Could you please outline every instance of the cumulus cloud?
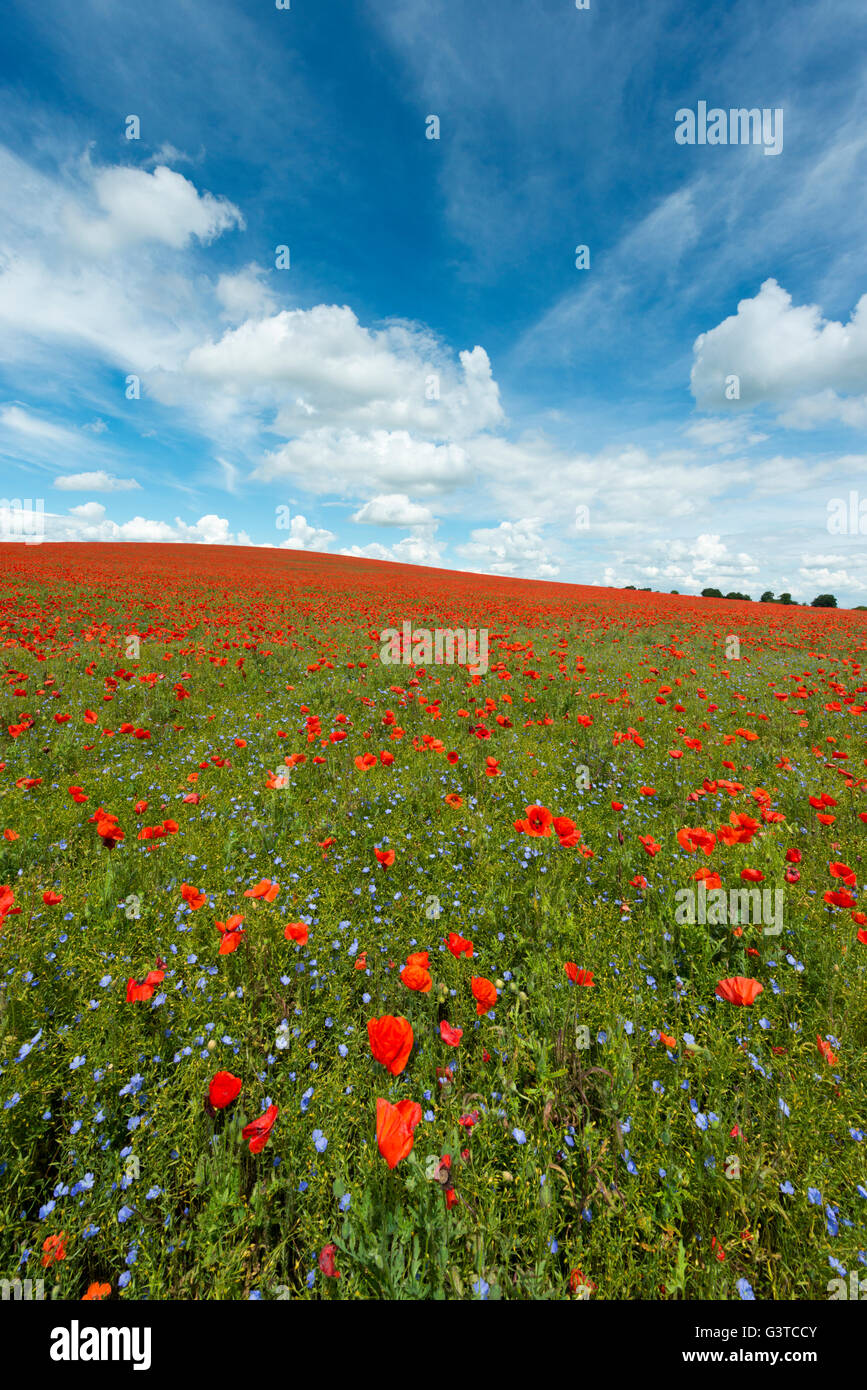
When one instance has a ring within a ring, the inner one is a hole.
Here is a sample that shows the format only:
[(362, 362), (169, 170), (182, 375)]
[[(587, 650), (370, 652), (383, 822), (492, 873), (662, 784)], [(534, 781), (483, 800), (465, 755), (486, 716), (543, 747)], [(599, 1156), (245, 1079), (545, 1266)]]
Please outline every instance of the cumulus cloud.
[(439, 566), (443, 560), (441, 550), (431, 534), (424, 529), (403, 538), (391, 547), (387, 547), (375, 542), (365, 547), (354, 546), (342, 549), (339, 554), (361, 558), (370, 558), (406, 564), (414, 564), (426, 566)]
[(180, 250), (195, 236), (200, 242), (209, 242), (230, 228), (246, 226), (240, 211), (228, 200), (208, 193), (200, 194), (192, 182), (163, 164), (150, 173), (143, 169), (115, 166), (98, 170), (93, 175), (91, 189), (93, 198), (103, 216), (90, 218), (75, 202), (67, 205), (64, 218), (67, 233), (80, 251), (95, 257), (110, 255), (127, 246), (150, 239)]
[(365, 435), (349, 429), (337, 430), (328, 428), (310, 430), (265, 456), (253, 476), (263, 481), (291, 478), (312, 493), (367, 491), (371, 486), (385, 489), (411, 486), (414, 492), (427, 496), (451, 490), (471, 480), (472, 472), (464, 449), (458, 444), (437, 444), (413, 437), (408, 431), (376, 429)]
[(458, 554), (470, 561), (473, 568), (488, 572), (510, 574), (518, 572), (523, 576), (549, 578), (559, 574), (559, 565), (552, 562), (550, 551), (541, 534), (543, 524), (540, 518), (534, 517), (515, 522), (503, 521), (495, 528), (479, 528), (472, 531), (470, 541), (457, 547)]
[(643, 581), (654, 587), (671, 586), (681, 592), (698, 592), (705, 587), (719, 588), (724, 591), (748, 589), (750, 580), (760, 573), (760, 566), (750, 553), (742, 550), (733, 552), (720, 534), (702, 533), (691, 539), (672, 538), (645, 540), (634, 552), (621, 552), (616, 557), (616, 563), (604, 569), (603, 583), (623, 587), (628, 583)]
[[(851, 424), (861, 420), (865, 400), (864, 387), (867, 376), (867, 295), (861, 296), (848, 323), (824, 319), (817, 305), (794, 306), (791, 295), (771, 277), (762, 284), (757, 296), (739, 301), (736, 314), (696, 339), (691, 377), (692, 394), (701, 409), (719, 410), (726, 402), (726, 378), (738, 376), (741, 406), (765, 404), (775, 408), (789, 407), (788, 419), (806, 428), (832, 418), (844, 420), (848, 410)], [(856, 396), (852, 418), (853, 403), (842, 398)]]
[(344, 427), (359, 430), (413, 430), (429, 440), (464, 437), (502, 422), (503, 414), (488, 355), (481, 346), (460, 353), (457, 366), (433, 336), (413, 325), (391, 324), (376, 331), (363, 326), (349, 307), (320, 304), (313, 308), (285, 310), (264, 318), (249, 318), (237, 328), (227, 330), (219, 340), (199, 344), (188, 355), (180, 371), (187, 382), (240, 395), (256, 393), (259, 402), (270, 401), (278, 407), (272, 429), (289, 437), (302, 428)]
[(90, 501), (69, 508), (69, 514), (73, 516), (82, 518), (85, 522), (99, 522), (104, 518), (106, 510), (104, 505), (95, 501)]
[(85, 541), (176, 542), (231, 545), (240, 543), (232, 533), (227, 519), (213, 514), (204, 515), (195, 524), (189, 524), (176, 517), (174, 523), (137, 516), (119, 524), (105, 516), (105, 507), (95, 500), (72, 507), (65, 515), (41, 510), (24, 521), (13, 509), (0, 505), (0, 539), (8, 540), (60, 542)]
[(352, 515), (352, 521), (363, 524), (404, 527), (434, 525), (435, 520), (429, 509), (414, 502), (404, 493), (381, 495), (373, 498)]
[(309, 524), (303, 515), (296, 515), (291, 518), (289, 529), (289, 536), (281, 542), (279, 548), (316, 551), (328, 551), (330, 547), (336, 540), (336, 536), (326, 529), (321, 529)]
[(843, 590), (858, 594), (867, 593), (867, 582), (864, 577), (850, 572), (854, 567), (848, 557), (845, 565), (831, 568), (829, 564), (820, 565), (815, 562), (801, 566), (799, 573), (808, 589), (815, 588), (816, 594)]
[[(83, 351), (79, 362), (83, 370), (89, 355), (143, 375), (159, 368), (171, 372), (206, 334), (213, 320), (213, 294), (202, 295), (202, 280), (183, 259), (193, 244), (204, 244), (243, 222), (240, 211), (224, 199), (200, 192), (190, 181), (161, 165), (153, 172), (126, 166), (94, 167), (88, 159), (66, 158), (56, 175), (46, 174), (0, 145), (0, 345), (9, 363), (47, 366), (56, 352), (57, 371), (69, 372), (69, 344)], [(135, 254), (124, 254), (134, 244)]]

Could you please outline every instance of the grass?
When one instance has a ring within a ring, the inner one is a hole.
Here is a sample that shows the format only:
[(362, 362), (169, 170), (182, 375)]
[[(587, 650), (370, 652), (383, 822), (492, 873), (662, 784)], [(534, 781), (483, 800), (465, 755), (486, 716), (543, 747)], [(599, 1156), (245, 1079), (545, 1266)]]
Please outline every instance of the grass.
[[(866, 627), (854, 614), (775, 613), (771, 629), (739, 605), (462, 579), (463, 590), (398, 567), (280, 571), (228, 574), (216, 549), (210, 571), (130, 569), (101, 557), (99, 570), (31, 552), (4, 576), (3, 763), (0, 874), (21, 912), (4, 916), (0, 933), (0, 1272), (44, 1279), (55, 1297), (80, 1298), (95, 1283), (122, 1299), (372, 1298), (651, 1299), (825, 1299), (829, 1280), (864, 1265), (867, 953), (851, 910), (826, 903), (830, 862), (844, 862), (862, 883), (864, 739), (857, 692)], [(676, 896), (704, 866), (735, 888), (745, 867), (786, 893), (783, 934), (676, 921)], [(459, 667), (382, 667), (370, 634), (406, 618), (434, 627), (490, 626), (492, 669), (474, 682)], [(376, 1098), (417, 1100), (423, 1113), (410, 1154), (389, 1170), (376, 1144)], [(410, 1020), (415, 1046), (398, 1078), (371, 1057), (366, 1021), (390, 1013)], [(717, 829), (739, 811), (758, 821), (750, 841), (689, 855), (676, 839), (682, 826)], [(514, 828), (533, 804), (574, 820), (583, 838), (572, 848)], [(757, 978), (764, 991), (750, 1008), (714, 996), (720, 979)], [(253, 1155), (240, 1130), (273, 1103), (280, 1112), (263, 1152)], [(233, 1105), (209, 1114), (208, 1083), (222, 1069), (244, 1083)], [(408, 953), (429, 951), (431, 991), (409, 990), (399, 977)], [(160, 957), (166, 973), (149, 1000), (127, 1003), (127, 980), (142, 980)], [(220, 956), (217, 922), (241, 912), (245, 934), (235, 952)], [(90, 819), (99, 807), (116, 814), (126, 838), (109, 850)], [(498, 984), (496, 1008), (478, 1017), (471, 977)], [(451, 931), (473, 940), (473, 959), (455, 958), (442, 943)], [(42, 1269), (43, 1242), (63, 1231), (66, 1256)], [(273, 902), (243, 895), (264, 878), (281, 885)], [(356, 757), (393, 752), (394, 763), (358, 771)], [(742, 658), (726, 662), (724, 639), (737, 623)], [(168, 818), (179, 828), (156, 841), (136, 836)], [(592, 987), (571, 984), (564, 963), (594, 972)], [(441, 1041), (441, 1019), (464, 1029), (457, 1049)], [(310, 926), (305, 946), (284, 938), (289, 921)], [(796, 883), (783, 877), (791, 847), (802, 851)], [(320, 1251), (332, 1244), (338, 1279), (319, 1268)], [(447, 1187), (431, 1176), (443, 1154), (452, 1157)], [(835, 799), (823, 826), (809, 797)], [(183, 883), (206, 895), (201, 908), (184, 902)], [(756, 787), (783, 819), (764, 821)], [(141, 635), (139, 658), (126, 657), (129, 634)], [(816, 1038), (830, 1039), (835, 1063), (820, 1056)], [(377, 863), (375, 848), (395, 850), (391, 868)], [(644, 743), (614, 741), (632, 727)], [(26, 709), (33, 724), (10, 735)]]

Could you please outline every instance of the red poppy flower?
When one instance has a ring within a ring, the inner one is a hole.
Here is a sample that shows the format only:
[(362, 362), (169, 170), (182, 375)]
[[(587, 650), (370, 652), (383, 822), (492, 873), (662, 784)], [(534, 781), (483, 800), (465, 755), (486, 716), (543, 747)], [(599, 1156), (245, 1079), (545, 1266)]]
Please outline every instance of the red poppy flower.
[(443, 1041), (448, 1045), (454, 1047), (459, 1046), (463, 1033), (463, 1029), (459, 1027), (450, 1025), (447, 1021), (443, 1020), (440, 1023), (440, 1035)]
[(62, 895), (49, 890), (43, 893), (43, 902), (47, 905), (57, 905), (62, 903), (63, 899)]
[(839, 890), (828, 890), (823, 895), (824, 901), (830, 905), (842, 908), (854, 908), (856, 905), (856, 899), (845, 889)]
[(223, 1109), (232, 1103), (238, 1096), (242, 1087), (242, 1081), (227, 1071), (218, 1071), (211, 1080), (209, 1087), (209, 1100), (214, 1109)]
[(117, 824), (115, 819), (102, 818), (96, 822), (96, 831), (106, 848), (112, 849), (125, 838), (125, 833)]
[(741, 976), (736, 976), (719, 981), (715, 991), (716, 995), (730, 1003), (740, 1006), (751, 1006), (763, 991), (763, 986), (759, 981)]
[(341, 1273), (335, 1269), (335, 1259), (337, 1252), (337, 1246), (332, 1243), (323, 1247), (318, 1258), (318, 1264), (321, 1271), (326, 1277), (341, 1278)]
[(829, 871), (832, 877), (838, 878), (842, 879), (847, 886), (851, 887), (855, 885), (857, 880), (856, 872), (843, 863), (839, 862), (833, 862), (829, 864)]
[(280, 890), (280, 884), (270, 880), (262, 879), (252, 888), (244, 891), (244, 896), (257, 899), (263, 899), (267, 902), (272, 903), (276, 898)]
[(820, 1053), (829, 1065), (834, 1066), (838, 1065), (838, 1058), (833, 1052), (829, 1043), (817, 1034), (817, 1046)]
[(423, 1116), (420, 1104), (407, 1099), (402, 1100), (395, 1105), (382, 1098), (377, 1098), (376, 1135), (379, 1151), (391, 1170), (411, 1152), (414, 1144), (413, 1132)]
[(565, 971), (568, 977), (574, 984), (587, 987), (594, 987), (593, 972), (582, 968), (580, 970), (574, 962), (566, 962), (564, 966)]
[(677, 832), (677, 839), (682, 848), (689, 853), (694, 853), (700, 848), (705, 855), (711, 854), (716, 842), (716, 836), (711, 832), (703, 828), (698, 827), (694, 828), (683, 828)]
[(534, 837), (550, 837), (553, 820), (553, 816), (549, 809), (539, 805), (526, 806), (525, 819), (514, 822), (514, 828), (518, 831)]
[(216, 921), (216, 925), (222, 935), (219, 951), (221, 955), (235, 952), (246, 933), (241, 929), (241, 924), (244, 920), (241, 914), (233, 914), (226, 922)]
[(291, 940), (302, 946), (307, 944), (309, 937), (309, 927), (304, 922), (288, 923), (284, 930), (284, 936), (286, 940)]
[(272, 1103), (263, 1114), (246, 1125), (242, 1130), (242, 1137), (249, 1141), (249, 1152), (254, 1155), (262, 1152), (269, 1139), (273, 1126), (279, 1113), (278, 1107)]
[(473, 943), (454, 932), (450, 932), (446, 942), (448, 949), (453, 956), (458, 960), (463, 954), (468, 958), (473, 958)]
[(196, 910), (200, 908), (207, 902), (207, 898), (206, 894), (189, 884), (183, 883), (181, 887), (181, 895), (191, 909)]
[(52, 1235), (46, 1238), (42, 1245), (43, 1254), (41, 1262), (43, 1268), (47, 1268), (53, 1263), (63, 1260), (66, 1256), (65, 1240), (66, 1232), (62, 1231), (58, 1234)]
[(407, 964), (401, 972), (400, 977), (403, 983), (411, 990), (424, 993), (430, 992), (432, 985), (432, 978), (428, 970), (417, 964)]
[(155, 986), (163, 982), (166, 972), (162, 969), (158, 968), (149, 972), (141, 983), (132, 978), (128, 979), (126, 1002), (146, 1002), (151, 999), (154, 993)]
[(377, 860), (383, 868), (391, 867), (395, 861), (395, 850), (382, 850), (376, 847), (374, 851)]
[(86, 1292), (82, 1297), (82, 1301), (100, 1301), (110, 1296), (111, 1292), (111, 1285), (107, 1283), (92, 1282), (89, 1286)]
[(401, 1016), (385, 1015), (381, 1017), (368, 1020), (367, 1027), (371, 1052), (374, 1058), (384, 1066), (396, 1077), (405, 1069), (414, 1041), (413, 1030), (408, 1020)]
[(497, 990), (493, 983), (484, 977), (471, 977), (471, 989), (476, 1002), (478, 1016), (482, 1016), (495, 1006), (497, 999)]

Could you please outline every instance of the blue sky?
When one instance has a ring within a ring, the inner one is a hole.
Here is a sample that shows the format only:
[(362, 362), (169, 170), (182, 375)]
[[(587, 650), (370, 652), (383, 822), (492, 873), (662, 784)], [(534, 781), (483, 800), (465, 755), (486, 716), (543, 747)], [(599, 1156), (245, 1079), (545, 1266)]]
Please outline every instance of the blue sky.
[[(856, 519), (862, 495), (867, 533), (867, 15), (862, 0), (791, 0), (786, 6), (593, 0), (581, 11), (569, 0), (292, 1), (289, 11), (262, 3), (80, 0), (71, 7), (7, 6), (0, 69), (0, 437), (5, 499), (43, 498), (45, 539), (198, 541), (303, 548), (517, 576), (695, 592), (706, 586), (867, 602), (867, 557)], [(678, 144), (676, 112), (706, 108), (783, 111), (778, 153), (759, 143)], [(829, 505), (855, 492), (855, 524), (829, 531)], [(126, 139), (128, 116), (139, 117), (140, 139)], [(589, 267), (576, 268), (577, 246), (589, 247)], [(289, 268), (277, 268), (278, 247), (289, 246)]]

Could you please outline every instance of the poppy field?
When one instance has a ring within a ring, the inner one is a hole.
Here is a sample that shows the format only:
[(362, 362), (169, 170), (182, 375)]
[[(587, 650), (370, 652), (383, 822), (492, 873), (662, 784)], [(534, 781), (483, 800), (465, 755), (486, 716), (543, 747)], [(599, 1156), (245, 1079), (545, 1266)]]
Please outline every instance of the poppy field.
[[(0, 745), (0, 1278), (44, 1281), (45, 1296), (67, 1299), (817, 1300), (854, 1297), (867, 1272), (867, 905), (862, 858), (867, 818), (867, 624), (861, 612), (780, 607), (488, 577), (289, 551), (211, 545), (4, 545), (0, 578), (3, 706)], [(382, 661), (384, 629), (485, 630), (487, 667)]]

